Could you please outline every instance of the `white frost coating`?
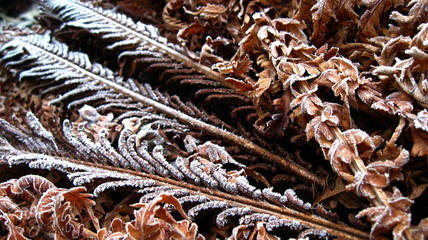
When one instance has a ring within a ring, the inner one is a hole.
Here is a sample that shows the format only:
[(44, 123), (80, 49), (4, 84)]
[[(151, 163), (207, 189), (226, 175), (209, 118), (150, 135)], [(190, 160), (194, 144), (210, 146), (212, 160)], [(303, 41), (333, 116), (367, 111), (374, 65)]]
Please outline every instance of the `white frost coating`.
[(221, 227), (224, 227), (231, 223), (233, 220), (233, 218), (240, 217), (253, 213), (253, 212), (250, 208), (235, 207), (227, 209), (219, 214), (216, 219), (216, 224)]
[(427, 109), (423, 109), (425, 110), (421, 111), (417, 114), (417, 118), (414, 121), (415, 127), (423, 130), (427, 132), (428, 132), (428, 113)]
[(278, 218), (268, 214), (262, 213), (255, 213), (253, 214), (244, 216), (239, 220), (239, 224), (244, 225), (249, 225), (251, 226), (258, 222), (266, 222), (278, 219)]
[(72, 180), (74, 185), (83, 185), (83, 184), (92, 182), (95, 179), (109, 179), (113, 178), (118, 179), (134, 179), (138, 180), (140, 178), (136, 177), (129, 178), (129, 176), (125, 176), (124, 177), (122, 173), (113, 172), (109, 171), (103, 171), (101, 172), (98, 171), (94, 172), (86, 172), (80, 176), (78, 175), (71, 177), (70, 174), (68, 176), (70, 180)]
[(98, 197), (100, 193), (101, 193), (109, 189), (113, 189), (113, 190), (120, 187), (128, 187), (139, 188), (143, 188), (156, 185), (156, 182), (152, 180), (126, 180), (122, 181), (114, 181), (108, 182), (101, 184), (94, 189), (93, 193), (95, 197)]
[(215, 180), (220, 184), (221, 188), (230, 193), (237, 194), (238, 194), (238, 188), (235, 182), (229, 180), (226, 173), (224, 169), (220, 168), (217, 168), (213, 173), (212, 175)]
[(211, 202), (202, 203), (194, 207), (189, 210), (188, 215), (191, 220), (194, 220), (197, 216), (203, 212), (215, 210), (221, 210), (228, 207), (229, 205), (228, 203), (221, 201), (209, 201)]
[(288, 199), (290, 202), (299, 206), (303, 206), (303, 200), (302, 200), (296, 195), (295, 191), (291, 189), (287, 189), (284, 194)]
[(156, 185), (146, 187), (139, 190), (138, 189), (138, 193), (145, 195), (151, 193), (157, 193), (157, 194), (168, 191), (174, 189), (170, 186), (162, 185), (158, 185), (154, 184)]
[(322, 237), (327, 237), (329, 235), (327, 231), (324, 230), (320, 230), (322, 231), (319, 231), (319, 235)]
[(129, 163), (132, 169), (133, 169), (137, 171), (141, 171), (141, 167), (139, 163), (131, 156), (129, 151), (128, 148), (127, 141), (130, 137), (132, 133), (132, 129), (128, 128), (124, 128), (120, 133), (118, 143), (118, 149), (120, 153)]
[(185, 175), (185, 177), (189, 179), (194, 183), (198, 185), (200, 184), (201, 180), (198, 176), (193, 173), (189, 168), (189, 162), (188, 158), (186, 158), (178, 157), (176, 160), (176, 165), (179, 170)]
[(209, 175), (204, 171), (206, 167), (201, 163), (199, 162), (199, 158), (195, 158), (190, 164), (190, 170), (197, 176), (198, 176), (207, 187), (214, 189), (218, 188), (218, 183), (214, 178)]
[(22, 154), (15, 156), (10, 157), (8, 160), (9, 165), (15, 165), (25, 163), (29, 165), (29, 167), (39, 169), (55, 169), (66, 173), (70, 180), (72, 180), (75, 185), (80, 185), (89, 181), (95, 178), (111, 178), (131, 180), (133, 179), (137, 180), (141, 180), (141, 178), (128, 174), (124, 173), (120, 173), (79, 164), (73, 163), (68, 161), (64, 159), (58, 159), (54, 157), (42, 154), (33, 153), (31, 154)]
[(33, 132), (35, 134), (38, 136), (50, 141), (54, 146), (55, 149), (58, 149), (55, 143), (54, 139), (53, 134), (45, 129), (40, 122), (36, 116), (31, 112), (27, 112), (26, 117), (28, 121), (29, 125)]
[(277, 192), (273, 192), (272, 189), (274, 188), (270, 187), (272, 188), (266, 188), (262, 190), (262, 194), (264, 198), (268, 200), (277, 204), (281, 204), (281, 199), (282, 195), (281, 194)]
[(174, 178), (180, 180), (184, 179), (184, 177), (183, 173), (179, 171), (176, 167), (172, 165), (167, 161), (166, 160), (163, 155), (163, 150), (164, 150), (162, 145), (158, 145), (154, 147), (153, 152), (152, 154), (155, 160), (159, 162), (159, 164), (160, 164), (166, 168)]
[(240, 176), (236, 178), (236, 184), (239, 190), (248, 196), (257, 199), (261, 198), (262, 194), (262, 191), (251, 185), (250, 185), (248, 180), (243, 176)]
[(306, 210), (310, 210), (312, 206), (311, 203), (307, 202), (303, 205), (303, 208)]
[(89, 122), (90, 124), (98, 122), (101, 116), (94, 107), (87, 105), (85, 105), (79, 109), (78, 112), (80, 117), (84, 120)]
[(8, 162), (10, 166), (16, 165), (24, 163), (28, 164), (34, 161), (40, 160), (44, 161), (45, 160), (50, 160), (55, 158), (49, 158), (51, 157), (42, 154), (32, 153), (29, 154), (22, 154), (15, 156), (11, 156), (8, 158)]
[(186, 196), (178, 198), (179, 203), (182, 205), (186, 203), (201, 203), (206, 202), (210, 200), (209, 198), (203, 195), (188, 195), (190, 196)]

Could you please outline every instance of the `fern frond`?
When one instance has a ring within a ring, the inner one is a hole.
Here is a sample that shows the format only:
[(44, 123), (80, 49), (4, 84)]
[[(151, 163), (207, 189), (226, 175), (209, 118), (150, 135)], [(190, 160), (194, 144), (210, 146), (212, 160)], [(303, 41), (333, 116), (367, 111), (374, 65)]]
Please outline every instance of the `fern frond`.
[[(41, 169), (54, 169), (66, 173), (76, 186), (93, 182), (107, 182), (96, 190), (97, 193), (116, 187), (127, 186), (135, 188), (141, 196), (141, 201), (147, 202), (159, 195), (159, 190), (175, 195), (185, 205), (189, 203), (186, 213), (193, 219), (198, 220), (207, 214), (237, 211), (239, 213), (225, 213), (226, 217), (235, 214), (235, 221), (253, 223), (264, 221), (272, 228), (296, 221), (302, 226), (318, 229), (324, 229), (332, 235), (350, 238), (365, 238), (366, 234), (342, 224), (334, 223), (312, 215), (312, 209), (303, 203), (293, 192), (287, 191), (279, 197), (284, 202), (269, 201), (277, 196), (252, 185), (246, 178), (243, 164), (236, 161), (222, 147), (210, 142), (199, 144), (187, 134), (189, 130), (202, 131), (229, 142), (245, 151), (255, 154), (286, 169), (294, 171), (299, 170), (303, 178), (316, 182), (318, 177), (299, 166), (229, 132), (194, 118), (170, 107), (155, 92), (149, 91), (147, 96), (132, 91), (130, 86), (99, 65), (88, 63), (82, 53), (69, 53), (66, 46), (45, 36), (37, 35), (17, 37), (1, 46), (0, 53), (8, 59), (9, 53), (13, 53), (15, 59), (31, 59), (26, 65), (10, 63), (8, 69), (13, 70), (21, 81), (31, 79), (52, 86), (58, 86), (68, 81), (74, 81), (74, 90), (59, 87), (55, 91), (64, 94), (54, 102), (66, 105), (74, 100), (107, 90), (117, 94), (120, 98), (129, 99), (144, 106), (115, 122), (112, 114), (102, 115), (93, 107), (86, 105), (78, 110), (79, 118), (74, 121), (67, 119), (63, 120), (61, 134), (54, 139), (52, 135), (38, 123), (34, 115), (30, 113), (23, 115), (29, 125), (26, 132), (2, 119), (1, 132), (5, 143), (0, 152), (0, 158), (11, 166), (25, 164), (32, 168)], [(186, 150), (179, 149), (175, 142), (165, 135), (169, 130), (181, 140), (187, 139)], [(60, 146), (67, 152), (72, 152), (71, 157), (55, 153), (55, 149)], [(232, 165), (237, 171), (231, 173), (226, 171), (224, 164)], [(266, 219), (247, 217), (254, 213), (270, 217)], [(151, 192), (146, 185), (154, 182)], [(277, 222), (281, 219), (286, 219), (283, 224)], [(143, 181), (142, 185), (134, 183)], [(303, 230), (296, 228), (297, 233)], [(243, 210), (248, 207), (251, 211)], [(120, 180), (115, 183), (111, 180)], [(220, 182), (226, 180), (227, 184)]]
[(169, 43), (166, 38), (160, 36), (157, 28), (139, 22), (135, 23), (132, 19), (123, 14), (118, 13), (97, 7), (93, 7), (90, 3), (84, 3), (72, 0), (46, 0), (42, 2), (43, 10), (55, 15), (64, 22), (63, 28), (72, 28), (83, 29), (99, 37), (108, 43), (107, 49), (112, 50), (121, 50), (118, 61), (125, 65), (126, 58), (137, 59), (140, 61), (154, 61), (161, 64), (170, 61), (164, 59), (171, 59), (178, 64), (173, 69), (181, 68), (182, 63), (187, 68), (189, 68), (206, 76), (210, 79), (220, 82), (224, 86), (231, 88), (232, 86), (224, 80), (224, 76), (203, 65), (196, 62), (189, 57), (185, 55), (184, 50), (179, 46)]
[[(37, 61), (33, 61), (28, 65), (24, 66), (12, 64), (9, 65), (9, 69), (15, 68), (19, 73), (19, 79), (23, 80), (31, 78), (36, 78), (53, 85), (59, 86), (65, 82), (70, 81), (83, 80), (72, 90), (59, 88), (58, 90), (65, 93), (53, 102), (61, 102), (72, 97), (77, 99), (106, 90), (112, 91), (126, 99), (131, 99), (135, 102), (150, 107), (163, 114), (176, 120), (197, 131), (203, 131), (212, 136), (233, 144), (245, 151), (252, 153), (269, 162), (295, 173), (304, 179), (320, 184), (322, 182), (320, 178), (292, 161), (291, 159), (284, 158), (269, 151), (253, 143), (222, 129), (192, 117), (155, 100), (150, 97), (134, 92), (123, 83), (122, 79), (114, 76), (111, 71), (104, 68), (98, 64), (90, 64), (86, 61), (80, 59), (87, 59), (83, 53), (69, 52), (66, 46), (45, 35), (29, 35), (15, 38), (3, 45), (0, 51), (7, 58), (11, 51), (14, 56), (19, 56), (24, 59), (37, 57)], [(116, 156), (115, 151), (106, 150)], [(4, 59), (1, 63), (8, 63)], [(15, 52), (20, 50), (20, 55)], [(126, 165), (125, 161), (121, 162)]]
[[(237, 223), (253, 226), (263, 221), (268, 231), (272, 231), (276, 229), (285, 227), (297, 235), (303, 232), (305, 228), (318, 229), (321, 235), (332, 235), (352, 239), (367, 238), (366, 233), (350, 228), (340, 223), (334, 223), (315, 216), (310, 213), (303, 213), (289, 208), (284, 205), (277, 206), (271, 203), (259, 201), (272, 199), (269, 195), (269, 191), (255, 189), (242, 177), (235, 178), (240, 192), (231, 194), (223, 192), (217, 189), (208, 188), (191, 183), (186, 183), (179, 179), (173, 179), (118, 167), (83, 161), (78, 158), (70, 158), (58, 156), (53, 153), (39, 153), (35, 150), (20, 150), (19, 146), (26, 143), (11, 143), (3, 137), (11, 138), (19, 136), (19, 132), (10, 132), (2, 135), (2, 147), (0, 151), (0, 159), (5, 161), (11, 166), (25, 164), (32, 168), (39, 169), (54, 169), (65, 173), (74, 184), (80, 186), (95, 182), (99, 184), (93, 191), (96, 198), (105, 192), (122, 188), (129, 190), (134, 189), (136, 194), (140, 195), (140, 203), (148, 203), (161, 194), (169, 194), (177, 198), (179, 203), (183, 206), (189, 218), (197, 222), (214, 213), (217, 215), (216, 220), (217, 226), (222, 229), (234, 226)], [(279, 198), (296, 201), (297, 197), (292, 193), (287, 192)], [(31, 134), (27, 137), (33, 141), (38, 138), (36, 134)], [(61, 142), (55, 138), (55, 145), (61, 146)], [(25, 114), (35, 121), (32, 114)], [(259, 193), (264, 192), (265, 198)], [(238, 196), (243, 194), (250, 197)], [(0, 126), (2, 130), (8, 128)]]

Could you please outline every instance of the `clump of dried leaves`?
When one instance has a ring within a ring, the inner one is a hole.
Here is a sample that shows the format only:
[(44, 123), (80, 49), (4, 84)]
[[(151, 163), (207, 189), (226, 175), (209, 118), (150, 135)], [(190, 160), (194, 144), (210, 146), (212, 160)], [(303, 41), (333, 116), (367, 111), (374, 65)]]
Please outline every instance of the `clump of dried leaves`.
[[(303, 217), (277, 220), (225, 201), (218, 189), (232, 195), (242, 195), (254, 201), (279, 205), (307, 214), (314, 213), (326, 220), (356, 227), (354, 238), (365, 238), (356, 231), (367, 232), (372, 239), (424, 239), (428, 234), (428, 209), (424, 203), (427, 199), (428, 143), (428, 0), (293, 0), (285, 1), (265, 0), (239, 1), (169, 0), (165, 1), (101, 0), (81, 4), (89, 8), (95, 6), (120, 12), (149, 26), (142, 27), (123, 20), (123, 25), (132, 29), (127, 35), (90, 22), (86, 16), (75, 16), (47, 0), (42, 2), (42, 12), (37, 29), (27, 30), (4, 27), (1, 37), (2, 77), (0, 88), (2, 95), (0, 114), (3, 126), (0, 130), (2, 172), (19, 160), (16, 154), (47, 153), (59, 158), (76, 159), (95, 163), (84, 167), (49, 164), (49, 168), (65, 172), (74, 183), (86, 183), (95, 195), (87, 194), (85, 187), (58, 188), (46, 179), (19, 171), (5, 175), (0, 186), (0, 217), (7, 239), (23, 239), (47, 236), (57, 239), (201, 239), (205, 238), (244, 239), (311, 238), (341, 237), (336, 232), (319, 229)], [(65, 77), (46, 77), (46, 69), (19, 56), (32, 51), (28, 47), (20, 51), (12, 39), (42, 32), (46, 38), (53, 34), (73, 50), (86, 52), (89, 56), (73, 55), (67, 50), (48, 50), (79, 59), (89, 58), (113, 69), (108, 71), (95, 64), (86, 68), (103, 78), (114, 79), (114, 84), (104, 83), (121, 94), (114, 93), (95, 81), (82, 87), (84, 76), (65, 84), (66, 88), (75, 87), (75, 91), (44, 81), (53, 78), (61, 84)], [(123, 184), (140, 188), (128, 196), (102, 195), (115, 185), (99, 190), (108, 180), (132, 180), (133, 170), (186, 182), (186, 200), (177, 200), (179, 193), (161, 193), (172, 189), (144, 190), (155, 187), (147, 183)], [(98, 173), (116, 168), (131, 169), (100, 180), (76, 181), (80, 174), (97, 165), (106, 165)], [(201, 185), (211, 189), (217, 196), (209, 200), (195, 195)], [(168, 106), (164, 108), (122, 90), (119, 85)], [(207, 214), (222, 216), (202, 227)], [(72, 149), (94, 144), (75, 154)], [(17, 143), (34, 146), (28, 148), (11, 146)], [(136, 164), (141, 158), (150, 159), (147, 164)], [(176, 109), (186, 116), (170, 111), (167, 107)], [(128, 164), (117, 163), (113, 159), (121, 159)], [(39, 81), (34, 86), (28, 79)], [(249, 206), (256, 206), (235, 197)], [(307, 203), (296, 196), (298, 192)], [(230, 224), (232, 218), (240, 223)], [(43, 168), (34, 163), (32, 168)]]

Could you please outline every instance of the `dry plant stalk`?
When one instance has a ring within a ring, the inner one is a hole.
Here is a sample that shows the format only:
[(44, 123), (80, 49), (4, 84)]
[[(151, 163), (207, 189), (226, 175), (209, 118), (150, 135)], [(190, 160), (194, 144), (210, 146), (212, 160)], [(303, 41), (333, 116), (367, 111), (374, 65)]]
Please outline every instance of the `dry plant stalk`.
[(411, 0), (335, 1), (331, 0), (249, 1), (204, 1), (170, 0), (165, 2), (122, 0), (107, 1), (41, 0), (38, 25), (29, 30), (4, 26), (0, 39), (1, 92), (0, 105), (0, 170), (4, 175), (0, 188), (0, 215), (3, 237), (10, 239), (214, 239), (424, 239), (428, 234), (426, 198), (428, 146), (428, 0)]

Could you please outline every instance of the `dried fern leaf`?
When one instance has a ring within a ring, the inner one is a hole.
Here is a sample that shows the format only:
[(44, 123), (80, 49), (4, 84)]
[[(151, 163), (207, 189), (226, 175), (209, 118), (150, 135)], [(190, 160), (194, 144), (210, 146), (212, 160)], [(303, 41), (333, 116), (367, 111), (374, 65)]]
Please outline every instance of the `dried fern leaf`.
[(178, 65), (173, 68), (178, 69), (182, 63), (186, 67), (191, 69), (204, 75), (210, 79), (216, 81), (229, 88), (233, 88), (233, 86), (224, 80), (224, 76), (214, 71), (210, 68), (196, 62), (186, 55), (181, 47), (167, 42), (167, 39), (159, 35), (157, 28), (139, 22), (135, 23), (132, 19), (122, 14), (92, 6), (90, 2), (86, 3), (72, 0), (46, 0), (41, 3), (44, 11), (54, 14), (64, 22), (63, 27), (83, 29), (109, 43), (107, 50), (120, 50), (119, 61), (123, 61), (127, 58), (135, 59), (140, 58), (161, 63), (168, 62), (170, 59)]
[[(116, 179), (135, 182), (141, 180), (156, 181), (156, 186), (165, 186), (164, 190), (169, 189), (174, 190), (173, 194), (178, 194), (174, 189), (184, 189), (189, 192), (189, 196), (183, 196), (183, 203), (189, 201), (190, 194), (195, 199), (191, 200), (195, 205), (188, 209), (188, 215), (196, 219), (201, 215), (214, 211), (220, 213), (231, 208), (236, 208), (235, 212), (249, 207), (253, 212), (270, 216), (266, 221), (275, 220), (269, 225), (269, 229), (274, 229), (278, 226), (277, 220), (288, 219), (283, 224), (287, 222), (298, 222), (298, 225), (318, 229), (324, 229), (332, 235), (358, 239), (366, 237), (365, 233), (315, 217), (310, 213), (304, 213), (281, 206), (260, 202), (261, 199), (269, 200), (273, 197), (263, 197), (261, 191), (251, 186), (244, 177), (236, 177), (236, 188), (228, 186), (235, 194), (228, 194), (216, 189), (215, 182), (223, 179), (219, 170), (214, 171), (221, 175), (214, 178), (199, 171), (202, 167), (203, 161), (198, 162), (194, 161), (189, 165), (185, 164), (200, 179), (203, 187), (191, 183), (183, 183), (182, 178), (177, 174), (171, 174), (172, 179), (163, 177), (161, 173), (157, 175), (141, 173), (142, 166), (131, 162), (137, 160), (128, 152), (115, 150), (105, 136), (102, 130), (98, 136), (92, 135), (81, 135), (83, 128), (82, 124), (95, 124), (100, 117), (93, 109), (82, 108), (80, 113), (84, 123), (72, 122), (65, 120), (62, 127), (66, 144), (57, 143), (52, 140), (52, 135), (42, 129), (32, 114), (25, 114), (26, 118), (30, 120), (33, 131), (25, 134), (4, 121), (2, 128), (2, 136), (5, 140), (1, 152), (1, 159), (11, 165), (26, 164), (32, 168), (43, 169), (56, 169), (65, 173), (71, 178), (76, 186), (97, 181)], [(114, 90), (127, 90), (119, 94), (126, 95), (130, 92), (134, 101), (144, 99), (143, 104), (169, 115), (173, 114), (178, 115), (183, 114), (162, 104), (141, 95), (137, 95), (124, 87), (120, 83), (109, 71), (102, 68), (98, 65), (89, 65), (84, 55), (77, 53), (68, 53), (65, 45), (56, 42), (48, 43), (50, 39), (39, 35), (16, 38), (3, 45), (1, 49), (2, 54), (8, 59), (8, 52), (18, 50), (16, 55), (25, 59), (28, 53), (36, 55), (30, 55), (30, 65), (10, 64), (8, 68), (17, 70), (17, 74), (21, 80), (34, 79), (54, 85), (77, 79), (79, 83), (76, 87), (73, 94), (98, 91), (112, 85)], [(76, 159), (72, 159), (59, 156), (55, 153), (55, 146), (66, 146), (71, 147), (65, 152), (74, 152)], [(129, 135), (129, 131), (126, 127), (120, 133), (119, 142), (127, 145), (134, 135)], [(243, 221), (248, 224), (258, 224), (259, 218), (248, 217), (243, 213), (235, 213), (239, 218), (247, 217)], [(141, 116), (158, 121), (164, 121), (160, 115), (150, 114), (147, 116)], [(154, 148), (152, 156), (157, 162), (162, 161), (162, 155), (155, 156), (156, 152)], [(150, 195), (144, 194), (144, 199), (153, 199), (158, 193), (154, 192)], [(74, 95), (65, 93), (61, 97), (61, 102)], [(42, 144), (33, 138), (33, 134), (43, 139)], [(172, 172), (170, 164), (164, 162), (167, 171)], [(237, 191), (246, 197), (236, 197)], [(182, 172), (188, 179), (193, 177)], [(95, 143), (93, 139), (98, 139), (100, 144)], [(198, 197), (202, 199), (210, 199), (199, 202)], [(49, 64), (47, 69), (41, 64)], [(185, 119), (195, 120), (185, 115)], [(33, 148), (25, 149), (26, 144)], [(123, 122), (133, 118), (124, 118)], [(264, 196), (269, 196), (269, 192), (265, 192)], [(71, 61), (66, 55), (72, 56)], [(187, 121), (180, 121), (188, 125)], [(289, 198), (289, 194), (282, 198)], [(83, 67), (75, 62), (82, 63)], [(51, 69), (62, 69), (57, 71)], [(210, 187), (208, 190), (204, 185)], [(147, 191), (144, 186), (143, 191)]]
[[(65, 93), (58, 98), (55, 102), (61, 102), (68, 98), (80, 99), (79, 97), (98, 92), (105, 89), (116, 93), (130, 99), (134, 102), (149, 106), (159, 112), (180, 122), (185, 124), (191, 128), (199, 131), (203, 131), (212, 136), (226, 141), (242, 149), (258, 156), (271, 163), (276, 164), (287, 170), (292, 171), (303, 178), (316, 183), (322, 183), (320, 178), (292, 161), (275, 154), (257, 145), (229, 132), (189, 116), (168, 106), (143, 95), (136, 93), (130, 89), (123, 86), (121, 79), (115, 77), (110, 70), (104, 68), (98, 64), (91, 64), (87, 59), (83, 53), (73, 52), (69, 52), (66, 45), (50, 39), (48, 35), (32, 35), (15, 38), (4, 44), (0, 50), (4, 57), (3, 64), (9, 63), (8, 68), (18, 68), (20, 80), (35, 78), (47, 82), (55, 86), (71, 81), (76, 82), (82, 82), (75, 89), (69, 90), (67, 86)], [(38, 60), (28, 65), (15, 64), (9, 60), (10, 54), (23, 59), (29, 58), (33, 60), (36, 58)]]
[[(314, 138), (320, 146), (326, 159), (329, 160), (334, 172), (349, 183), (348, 188), (354, 190), (358, 196), (367, 198), (374, 207), (361, 211), (360, 217), (366, 216), (373, 224), (372, 237), (377, 237), (385, 231), (390, 230), (396, 236), (409, 235), (410, 224), (411, 220), (410, 207), (413, 201), (401, 194), (400, 190), (394, 186), (392, 171), (400, 171), (406, 163), (410, 162), (410, 153), (402, 146), (398, 146), (394, 143), (405, 123), (404, 118), (400, 119), (400, 123), (390, 140), (383, 150), (378, 150), (383, 156), (373, 154), (380, 145), (381, 137), (377, 136), (371, 136), (363, 130), (357, 129), (350, 114), (350, 107), (358, 108), (358, 90), (362, 89), (373, 84), (375, 80), (364, 78), (354, 63), (346, 58), (339, 56), (334, 48), (329, 50), (321, 48), (315, 52), (316, 48), (308, 43), (297, 40), (293, 43), (284, 40), (281, 36), (289, 32), (275, 28), (273, 23), (278, 20), (272, 20), (269, 26), (263, 26), (256, 36), (265, 36), (260, 41), (263, 46), (270, 54), (270, 59), (283, 83), (284, 91), (290, 91), (293, 97), (290, 104), (296, 117), (300, 118), (306, 127), (307, 140)], [(406, 94), (399, 91), (391, 94), (388, 100), (395, 103), (389, 112), (396, 112), (398, 116), (413, 119), (413, 105)], [(296, 45), (299, 49), (312, 48), (312, 54), (304, 53), (308, 60), (293, 61), (294, 52), (285, 52), (277, 53), (268, 50), (275, 48), (285, 48)], [(319, 86), (327, 86), (341, 100), (341, 104), (326, 101), (319, 90)], [(381, 97), (375, 95), (374, 88), (371, 93), (366, 93), (366, 98), (371, 95), (373, 100), (372, 108), (384, 109), (389, 110)], [(322, 56), (327, 56), (329, 51), (334, 54), (316, 64), (318, 52)], [(279, 34), (263, 35), (264, 27)], [(373, 9), (377, 11), (384, 7), (380, 1), (375, 4)], [(393, 216), (401, 221), (385, 219), (387, 212)], [(402, 200), (399, 207), (392, 202)], [(362, 18), (359, 24), (366, 24)], [(388, 170), (380, 170), (381, 166)]]
[(124, 15), (100, 8), (93, 7), (90, 3), (82, 3), (78, 1), (45, 1), (42, 8), (48, 16), (55, 15), (55, 19), (60, 19), (64, 22), (62, 26), (63, 32), (73, 31), (89, 33), (93, 37), (98, 39), (97, 43), (106, 44), (105, 49), (118, 57), (120, 75), (125, 77), (134, 76), (138, 78), (142, 77), (156, 85), (161, 85), (173, 92), (178, 91), (173, 87), (179, 83), (181, 88), (188, 88), (194, 90), (201, 89), (194, 95), (198, 99), (204, 99), (208, 107), (214, 103), (221, 104), (228, 111), (231, 106), (247, 105), (253, 106), (252, 100), (253, 96), (245, 92), (241, 92), (235, 85), (230, 83), (223, 75), (187, 56), (185, 51), (179, 46), (169, 43), (161, 36), (156, 28), (150, 25), (146, 25), (140, 22), (134, 23), (131, 19)]
[[(18, 132), (2, 131), (8, 127), (2, 124), (1, 129), (2, 148), (0, 150), (0, 159), (7, 162), (10, 166), (25, 164), (32, 168), (39, 169), (55, 169), (65, 173), (76, 186), (89, 185), (95, 182), (99, 184), (93, 191), (96, 197), (107, 191), (115, 191), (121, 188), (134, 189), (141, 195), (140, 203), (149, 203), (161, 194), (168, 194), (175, 197), (184, 207), (185, 214), (191, 219), (197, 222), (203, 216), (207, 214), (218, 214), (216, 221), (219, 227), (225, 227), (237, 223), (254, 226), (263, 221), (268, 231), (273, 231), (279, 228), (287, 228), (298, 235), (306, 228), (314, 229), (314, 234), (319, 232), (321, 236), (335, 236), (350, 239), (358, 239), (367, 238), (367, 234), (358, 230), (350, 228), (340, 223), (334, 223), (315, 216), (311, 213), (305, 213), (293, 210), (280, 204), (280, 206), (259, 200), (263, 199), (267, 200), (275, 198), (275, 193), (263, 190), (265, 198), (260, 195), (261, 191), (251, 186), (245, 178), (239, 176), (236, 180), (238, 187), (243, 192), (237, 195), (226, 193), (215, 189), (211, 189), (191, 183), (186, 183), (179, 179), (173, 179), (114, 166), (110, 166), (94, 162), (82, 161), (80, 157), (70, 158), (55, 156), (55, 152), (45, 153), (49, 146), (40, 146), (32, 150), (19, 150), (27, 143), (19, 142), (14, 143), (7, 140), (21, 137)], [(283, 195), (279, 197), (284, 203), (291, 201), (299, 205), (302, 201), (296, 197), (292, 191), (288, 191)], [(67, 146), (56, 140), (45, 145), (60, 146)], [(26, 137), (35, 141), (39, 137), (33, 132)], [(78, 152), (78, 149), (71, 144), (68, 150)], [(34, 123), (37, 119), (30, 117)]]
[[(260, 105), (267, 106), (269, 100), (249, 92), (240, 90), (238, 85), (232, 84), (229, 79), (192, 59), (177, 58), (175, 53), (171, 55), (166, 51), (139, 37), (152, 38), (173, 51), (185, 54), (180, 47), (166, 42), (152, 26), (139, 23), (134, 24), (132, 20), (123, 15), (99, 8), (95, 8), (87, 3), (73, 2), (67, 5), (65, 2), (47, 1), (44, 8), (48, 16), (54, 15), (63, 21), (62, 29), (64, 33), (77, 31), (76, 35), (80, 32), (89, 33), (91, 37), (98, 39), (97, 44), (106, 45), (105, 50), (118, 57), (120, 75), (125, 77), (132, 76), (136, 78), (142, 78), (169, 91), (189, 97), (189, 92), (198, 91), (193, 95), (200, 102), (204, 102), (206, 107), (212, 111), (219, 112), (217, 116), (222, 116), (222, 120), (232, 125), (234, 124), (227, 120), (237, 121), (241, 119), (229, 119), (229, 114), (224, 114), (237, 107), (245, 105), (253, 109)], [(109, 28), (98, 26), (102, 23), (106, 24), (113, 20), (116, 24), (108, 24)], [(255, 137), (257, 144), (263, 144), (261, 138)], [(252, 132), (254, 129), (251, 124), (245, 132)], [(129, 29), (134, 30), (144, 36), (133, 34)], [(262, 117), (263, 111), (257, 110), (258, 117)], [(90, 15), (80, 13), (86, 10)], [(189, 91), (180, 91), (189, 87)], [(79, 15), (72, 13), (79, 10)], [(265, 136), (271, 135), (262, 131)], [(220, 111), (218, 107), (211, 106), (222, 106)], [(63, 7), (70, 5), (70, 9)], [(112, 19), (101, 18), (107, 16)], [(243, 127), (238, 131), (243, 132)], [(137, 39), (136, 43), (130, 43)]]

